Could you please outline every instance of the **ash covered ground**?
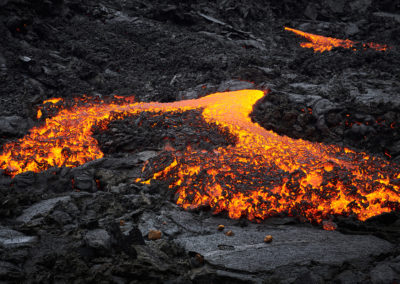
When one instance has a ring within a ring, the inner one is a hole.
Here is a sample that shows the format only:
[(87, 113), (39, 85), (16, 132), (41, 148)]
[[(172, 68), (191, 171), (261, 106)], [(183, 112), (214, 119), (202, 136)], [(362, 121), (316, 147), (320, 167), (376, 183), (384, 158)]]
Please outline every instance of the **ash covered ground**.
[[(291, 137), (341, 145), (381, 156), (396, 162), (400, 160), (400, 6), (398, 1), (359, 0), (355, 1), (187, 1), (78, 1), (60, 0), (48, 1), (0, 0), (0, 144), (20, 138), (33, 126), (44, 122), (36, 120), (36, 112), (42, 101), (53, 97), (133, 95), (139, 100), (165, 102), (199, 97), (217, 91), (244, 89), (271, 89), (271, 93), (256, 105), (252, 117), (264, 127)], [(133, 182), (145, 162), (156, 157), (168, 141), (175, 148), (183, 147), (197, 138), (199, 148), (209, 149), (234, 142), (214, 128), (211, 141), (206, 134), (194, 137), (194, 132), (204, 125), (200, 122), (182, 127), (180, 116), (171, 116), (169, 123), (180, 125), (172, 134), (162, 122), (155, 130), (147, 126), (160, 122), (145, 115), (111, 123), (108, 131), (95, 134), (107, 157), (73, 169), (55, 168), (39, 174), (28, 172), (12, 178), (0, 173), (0, 279), (6, 282), (84, 282), (97, 281), (121, 283), (208, 283), (212, 282), (247, 283), (324, 283), (388, 283), (400, 280), (400, 259), (399, 255), (400, 219), (396, 212), (360, 222), (348, 217), (335, 219), (339, 229), (335, 232), (324, 231), (319, 227), (290, 217), (272, 218), (259, 225), (243, 220), (229, 220), (225, 215), (213, 216), (206, 209), (187, 213), (174, 204), (174, 193), (164, 184), (139, 185)], [(284, 26), (326, 36), (386, 44), (393, 48), (389, 51), (360, 50), (356, 52), (339, 48), (321, 54), (299, 47), (300, 37), (283, 30)], [(262, 242), (266, 235), (273, 235), (272, 243)], [(163, 138), (172, 136), (179, 138), (175, 144)], [(197, 117), (197, 113), (185, 113), (185, 118)], [(219, 224), (225, 224), (225, 231), (216, 230)], [(233, 236), (224, 235), (231, 229)]]

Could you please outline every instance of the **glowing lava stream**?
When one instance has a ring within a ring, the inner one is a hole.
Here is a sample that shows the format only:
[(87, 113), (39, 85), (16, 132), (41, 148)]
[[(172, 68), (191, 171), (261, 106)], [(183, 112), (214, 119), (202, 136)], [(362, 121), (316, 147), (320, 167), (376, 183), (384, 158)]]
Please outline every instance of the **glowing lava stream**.
[(252, 122), (249, 116), (255, 103), (264, 96), (264, 92), (257, 90), (243, 90), (234, 92), (216, 93), (198, 99), (167, 103), (127, 103), (123, 105), (100, 102), (96, 104), (87, 104), (70, 109), (63, 109), (55, 116), (46, 120), (45, 125), (32, 129), (28, 135), (16, 142), (6, 144), (0, 158), (0, 167), (13, 176), (24, 171), (40, 172), (52, 166), (76, 166), (104, 156), (95, 139), (91, 137), (93, 124), (145, 111), (154, 112), (176, 112), (194, 109), (203, 109), (202, 116), (206, 122), (228, 128), (230, 133), (237, 137), (237, 144), (226, 147), (221, 147), (211, 152), (194, 150), (189, 147), (182, 153), (173, 153), (174, 161), (161, 171), (139, 181), (147, 183), (154, 179), (169, 180), (170, 188), (176, 190), (176, 202), (185, 209), (208, 205), (216, 213), (226, 210), (231, 218), (239, 218), (245, 216), (250, 219), (261, 219), (281, 213), (305, 217), (310, 220), (319, 222), (333, 214), (354, 215), (363, 220), (381, 213), (399, 209), (400, 200), (399, 185), (400, 174), (398, 168), (387, 161), (343, 148), (289, 138), (264, 129), (259, 124)]
[[(286, 27), (284, 27), (285, 30), (290, 31), (309, 40), (311, 42), (306, 42), (300, 43), (300, 46), (304, 48), (310, 48), (314, 49), (314, 52), (319, 52), (330, 51), (335, 47), (339, 47), (347, 49), (351, 49), (356, 50), (355, 46), (360, 43), (358, 42), (352, 41), (348, 39), (343, 40), (330, 37), (326, 37), (309, 33), (294, 29)], [(370, 48), (379, 51), (385, 51), (389, 49), (387, 45), (370, 42), (371, 43), (363, 43), (362, 46), (365, 49)]]

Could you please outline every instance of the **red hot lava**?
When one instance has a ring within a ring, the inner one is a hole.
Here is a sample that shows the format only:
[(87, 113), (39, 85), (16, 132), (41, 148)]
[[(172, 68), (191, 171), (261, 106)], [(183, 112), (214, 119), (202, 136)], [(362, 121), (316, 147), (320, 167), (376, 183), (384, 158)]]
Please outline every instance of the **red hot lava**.
[[(320, 222), (324, 219), (329, 219), (331, 215), (353, 215), (362, 220), (387, 212), (400, 209), (400, 173), (398, 167), (383, 159), (336, 146), (328, 145), (289, 138), (264, 129), (249, 117), (255, 103), (265, 95), (261, 90), (242, 90), (240, 91), (212, 94), (202, 98), (169, 103), (136, 103), (131, 101), (121, 104), (99, 101), (95, 103), (77, 103), (71, 108), (61, 109), (57, 115), (46, 120), (44, 125), (33, 128), (28, 135), (18, 141), (6, 144), (0, 157), (0, 167), (12, 176), (27, 171), (39, 172), (54, 166), (74, 167), (103, 156), (96, 140), (92, 137), (92, 127), (96, 124), (106, 127), (109, 121), (141, 112), (180, 112), (195, 109), (202, 110), (202, 119), (207, 122), (229, 130), (230, 134), (236, 137), (236, 144), (225, 147), (220, 147), (211, 151), (198, 151), (189, 147), (183, 152), (164, 152), (173, 155), (172, 163), (166, 165), (162, 171), (145, 175), (146, 166), (142, 178), (138, 177), (137, 182), (149, 183), (155, 179), (168, 181), (170, 189), (176, 192), (176, 200), (179, 205), (186, 209), (210, 206), (215, 213), (226, 211), (232, 219), (244, 216), (251, 220), (261, 219), (280, 214), (305, 217), (312, 221)], [(47, 102), (61, 104), (58, 100)]]
[[(355, 46), (360, 43), (358, 42), (352, 41), (348, 39), (343, 40), (330, 37), (326, 37), (318, 35), (312, 34), (286, 27), (284, 27), (285, 30), (290, 31), (309, 40), (309, 42), (303, 42), (299, 45), (304, 48), (310, 48), (314, 49), (314, 52), (320, 52), (329, 51), (336, 47), (341, 47), (341, 48), (357, 50)], [(370, 42), (368, 43), (363, 43), (362, 46), (365, 49), (370, 48), (379, 51), (385, 51), (389, 49), (387, 45)]]

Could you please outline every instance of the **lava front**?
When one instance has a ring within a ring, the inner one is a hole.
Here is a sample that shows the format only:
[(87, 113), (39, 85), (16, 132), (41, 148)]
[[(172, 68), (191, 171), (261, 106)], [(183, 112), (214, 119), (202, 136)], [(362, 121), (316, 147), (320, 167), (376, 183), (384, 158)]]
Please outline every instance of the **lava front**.
[(0, 167), (12, 176), (28, 171), (39, 172), (55, 166), (73, 167), (104, 156), (96, 140), (91, 136), (93, 125), (106, 127), (109, 121), (142, 112), (181, 112), (194, 109), (202, 110), (202, 120), (226, 129), (236, 138), (236, 144), (217, 148), (211, 151), (197, 150), (189, 146), (183, 151), (165, 151), (159, 155), (172, 155), (172, 162), (164, 166), (162, 171), (148, 173), (150, 167), (144, 167), (142, 177), (137, 182), (149, 183), (155, 179), (168, 182), (169, 188), (175, 192), (176, 202), (185, 209), (208, 206), (216, 213), (226, 211), (231, 218), (246, 217), (251, 220), (280, 215), (301, 216), (313, 221), (320, 222), (334, 215), (353, 215), (362, 220), (387, 212), (400, 209), (399, 181), (400, 177), (399, 167), (383, 159), (336, 146), (328, 145), (289, 138), (264, 129), (249, 117), (255, 103), (265, 95), (264, 91), (254, 90), (242, 90), (233, 92), (215, 93), (202, 98), (169, 103), (140, 103), (129, 101), (118, 103), (100, 101), (82, 104), (78, 103), (68, 108), (62, 108), (62, 101), (54, 100), (47, 102), (61, 104), (61, 109), (54, 117), (46, 119), (44, 126), (34, 128), (22, 139), (5, 145), (0, 156)]

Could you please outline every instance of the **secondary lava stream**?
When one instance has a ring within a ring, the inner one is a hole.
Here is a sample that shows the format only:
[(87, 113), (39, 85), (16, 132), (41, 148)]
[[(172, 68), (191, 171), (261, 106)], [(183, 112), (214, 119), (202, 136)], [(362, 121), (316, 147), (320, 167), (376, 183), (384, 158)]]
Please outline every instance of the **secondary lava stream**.
[[(136, 182), (148, 183), (155, 179), (168, 181), (170, 189), (176, 192), (176, 202), (185, 209), (210, 206), (214, 213), (227, 211), (231, 218), (239, 218), (245, 215), (249, 220), (260, 219), (284, 213), (293, 216), (302, 216), (312, 221), (320, 222), (332, 215), (353, 215), (361, 220), (400, 208), (400, 175), (398, 166), (380, 158), (357, 152), (341, 147), (292, 139), (262, 128), (259, 124), (252, 122), (249, 116), (255, 103), (265, 95), (263, 91), (255, 90), (243, 90), (234, 92), (216, 93), (202, 98), (169, 103), (138, 103), (131, 100), (120, 103), (107, 103), (103, 101), (78, 103), (69, 108), (62, 108), (53, 118), (47, 118), (44, 125), (33, 128), (28, 135), (17, 141), (4, 145), (0, 160), (0, 167), (11, 176), (28, 171), (40, 172), (54, 166), (74, 167), (104, 156), (96, 140), (91, 135), (94, 124), (105, 128), (110, 120), (118, 119), (144, 111), (157, 113), (162, 112), (180, 112), (195, 109), (202, 110), (202, 118), (206, 122), (228, 129), (230, 134), (236, 137), (236, 144), (225, 147), (220, 147), (211, 151), (193, 149), (189, 147), (181, 152), (165, 151), (164, 155), (172, 155), (171, 163), (164, 165), (163, 170), (159, 172), (151, 172), (150, 167), (144, 167), (143, 176), (138, 178)], [(58, 100), (52, 100), (47, 103), (63, 103)]]
[[(315, 52), (319, 52), (321, 53), (325, 51), (329, 51), (336, 47), (341, 47), (341, 48), (357, 50), (355, 46), (361, 43), (353, 41), (348, 39), (342, 40), (344, 39), (339, 39), (330, 37), (326, 37), (305, 32), (287, 27), (284, 27), (285, 30), (290, 31), (309, 40), (311, 42), (303, 42), (299, 45), (304, 48), (312, 48)], [(370, 42), (368, 43), (363, 43), (362, 46), (365, 49), (370, 48), (379, 51), (385, 51), (389, 49), (387, 45)]]

